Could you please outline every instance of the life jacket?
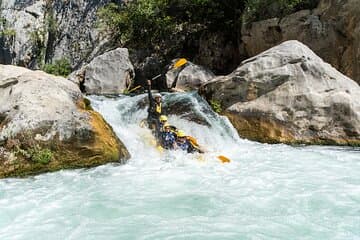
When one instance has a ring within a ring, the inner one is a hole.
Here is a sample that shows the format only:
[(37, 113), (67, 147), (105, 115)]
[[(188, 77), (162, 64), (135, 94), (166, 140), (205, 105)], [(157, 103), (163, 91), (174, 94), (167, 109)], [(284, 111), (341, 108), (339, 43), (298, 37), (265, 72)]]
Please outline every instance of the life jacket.
[(163, 148), (168, 149), (173, 149), (173, 145), (175, 141), (175, 136), (173, 132), (162, 132), (161, 135), (162, 140), (162, 144)]
[(160, 115), (161, 115), (162, 109), (161, 110), (162, 104), (160, 103), (158, 104), (157, 102), (155, 105), (155, 112), (156, 112)]
[(177, 145), (180, 149), (184, 151), (191, 152), (191, 145), (189, 141), (187, 139), (185, 142), (181, 142), (177, 141)]
[(195, 138), (191, 136), (187, 136), (186, 139), (187, 140), (183, 143), (177, 141), (177, 144), (179, 148), (190, 153), (196, 152), (196, 151), (201, 153), (203, 151), (200, 148), (199, 144), (198, 144), (196, 139)]

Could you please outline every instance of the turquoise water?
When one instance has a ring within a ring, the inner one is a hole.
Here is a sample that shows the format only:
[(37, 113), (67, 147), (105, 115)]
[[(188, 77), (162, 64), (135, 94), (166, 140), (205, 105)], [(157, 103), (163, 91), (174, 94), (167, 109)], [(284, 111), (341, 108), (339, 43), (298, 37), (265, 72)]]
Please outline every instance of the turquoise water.
[[(360, 150), (352, 148), (324, 147), (292, 147), (284, 145), (259, 144), (237, 138), (225, 119), (210, 116), (208, 120), (213, 124), (208, 127), (189, 122), (180, 116), (170, 116), (171, 122), (197, 137), (200, 143), (207, 146), (209, 152), (203, 161), (199, 161), (198, 157), (177, 152), (161, 154), (146, 140), (149, 135), (148, 130), (140, 128), (137, 123), (146, 115), (145, 110), (133, 111), (141, 96), (130, 100), (125, 98), (115, 99), (92, 98), (94, 107), (102, 113), (128, 147), (132, 157), (126, 165), (110, 164), (91, 169), (69, 170), (45, 174), (23, 179), (0, 179), (0, 239), (205, 239), (360, 239)], [(229, 164), (220, 164), (216, 157), (222, 153), (233, 161)], [(203, 104), (195, 100), (195, 106), (203, 112)]]

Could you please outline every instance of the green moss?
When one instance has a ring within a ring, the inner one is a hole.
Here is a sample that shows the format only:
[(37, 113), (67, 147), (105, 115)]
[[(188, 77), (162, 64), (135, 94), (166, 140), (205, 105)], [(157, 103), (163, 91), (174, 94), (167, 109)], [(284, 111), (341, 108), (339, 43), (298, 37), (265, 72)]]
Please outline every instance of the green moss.
[(85, 98), (83, 100), (85, 107), (84, 105), (85, 110), (93, 110), (92, 106), (91, 108), (91, 103), (89, 99)]

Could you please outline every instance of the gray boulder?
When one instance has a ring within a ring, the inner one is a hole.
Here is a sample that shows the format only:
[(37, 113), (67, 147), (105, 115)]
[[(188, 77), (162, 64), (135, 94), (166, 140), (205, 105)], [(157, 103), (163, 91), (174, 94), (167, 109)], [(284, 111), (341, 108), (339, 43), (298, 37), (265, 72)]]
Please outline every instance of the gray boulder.
[[(192, 90), (196, 90), (203, 84), (214, 78), (215, 76), (211, 71), (201, 66), (195, 64), (189, 61), (185, 65), (176, 69), (172, 69), (166, 73), (166, 79), (168, 88), (174, 88), (178, 90), (185, 90), (183, 91)], [(172, 61), (176, 63), (176, 60)]]
[(33, 71), (18, 67), (7, 65), (0, 65), (0, 177), (17, 176), (57, 170), (65, 168), (86, 167), (94, 166), (109, 162), (114, 162), (127, 159), (129, 154), (125, 147), (99, 113), (91, 110), (88, 101), (84, 100), (80, 91), (75, 84), (61, 77), (56, 77), (40, 71)]
[(280, 19), (276, 18), (270, 19), (249, 24), (242, 27), (242, 35), (241, 40), (244, 44), (245, 50), (251, 57), (263, 51), (279, 44), (284, 41), (294, 39), (302, 42), (308, 46), (318, 55), (337, 69), (351, 78), (360, 84), (360, 66), (359, 62), (360, 56), (360, 5), (358, 0), (320, 0), (319, 6), (313, 10), (303, 10), (292, 14)]
[(87, 65), (86, 65), (79, 70), (70, 75), (69, 79), (77, 83), (83, 90), (87, 94), (117, 94), (122, 93), (131, 85), (134, 78), (134, 68), (132, 64), (129, 59), (128, 49), (124, 48), (117, 48), (117, 49), (107, 52), (95, 58)]
[(234, 72), (229, 75), (218, 78), (204, 85), (200, 90), (201, 94), (210, 100), (220, 103), (223, 109), (223, 114), (227, 115), (241, 136), (254, 140), (266, 142), (354, 145), (360, 145), (360, 88), (358, 84), (338, 71), (330, 65), (326, 63), (307, 47), (298, 41), (287, 41), (243, 62)]

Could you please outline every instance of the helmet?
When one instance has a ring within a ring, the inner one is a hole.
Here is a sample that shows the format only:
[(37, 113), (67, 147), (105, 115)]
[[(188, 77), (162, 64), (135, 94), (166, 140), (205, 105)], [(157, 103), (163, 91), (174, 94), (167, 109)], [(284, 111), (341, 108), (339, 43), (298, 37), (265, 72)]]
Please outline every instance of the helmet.
[(165, 115), (161, 115), (159, 119), (161, 121), (167, 121), (168, 120), (166, 116)]
[(156, 93), (155, 95), (154, 93), (154, 98), (161, 98), (162, 97), (160, 93)]
[(177, 133), (177, 137), (186, 137), (186, 135), (184, 131), (182, 130), (178, 130)]
[(171, 127), (170, 124), (167, 123), (163, 125), (163, 128)]

